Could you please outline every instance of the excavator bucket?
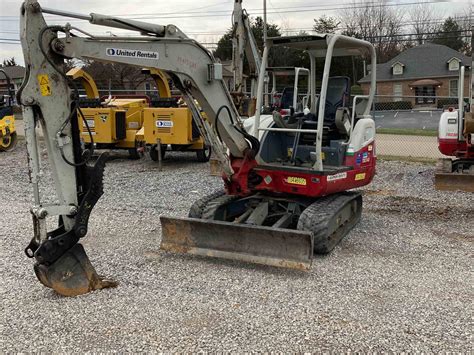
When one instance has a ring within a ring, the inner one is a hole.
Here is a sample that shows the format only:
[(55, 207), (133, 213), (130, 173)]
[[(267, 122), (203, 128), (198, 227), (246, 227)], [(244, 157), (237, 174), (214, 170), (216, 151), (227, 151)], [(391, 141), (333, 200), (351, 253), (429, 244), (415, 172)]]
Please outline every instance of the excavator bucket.
[(34, 268), (36, 276), (42, 284), (53, 289), (58, 293), (64, 296), (75, 296), (87, 293), (94, 290), (117, 286), (117, 282), (101, 278), (96, 272), (83, 248), (82, 244), (76, 244), (52, 264), (48, 266), (43, 264), (35, 264)]
[(236, 260), (252, 263), (302, 270), (310, 270), (313, 252), (313, 237), (310, 232), (239, 224), (212, 220), (213, 221), (191, 218), (172, 218), (161, 216), (162, 236), (161, 249), (170, 252), (181, 253)]

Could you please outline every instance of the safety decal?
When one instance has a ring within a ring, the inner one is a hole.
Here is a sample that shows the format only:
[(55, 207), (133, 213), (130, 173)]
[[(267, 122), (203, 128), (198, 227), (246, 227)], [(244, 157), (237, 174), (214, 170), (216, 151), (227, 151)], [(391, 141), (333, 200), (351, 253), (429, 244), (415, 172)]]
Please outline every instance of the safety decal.
[(368, 153), (369, 152), (364, 152), (362, 156), (362, 163), (366, 163), (370, 162), (370, 157)]
[(305, 178), (297, 177), (287, 177), (286, 182), (289, 184), (299, 185), (306, 186), (307, 184), (307, 180)]
[(340, 173), (332, 175), (327, 176), (327, 181), (329, 182), (343, 179), (347, 178), (347, 173), (345, 172), (341, 173)]
[(360, 153), (358, 153), (356, 159), (356, 164), (359, 165), (362, 163), (362, 154)]
[(357, 181), (364, 180), (366, 176), (366, 173), (359, 173), (355, 175), (355, 181)]
[(93, 119), (87, 119), (87, 126), (85, 121), (84, 123), (84, 120), (83, 122), (83, 126), (86, 130), (88, 125), (89, 128), (95, 128), (95, 120)]
[(106, 54), (107, 56), (118, 57), (135, 58), (140, 59), (151, 59), (158, 60), (159, 58), (159, 53), (157, 52), (134, 50), (115, 48), (107, 48), (106, 50)]
[(373, 150), (373, 146), (371, 145), (368, 146), (368, 151), (372, 151)]
[(157, 120), (156, 123), (156, 127), (160, 128), (164, 128), (173, 127), (173, 122), (171, 121)]
[(37, 77), (40, 88), (40, 92), (42, 96), (50, 96), (51, 94), (51, 88), (49, 82), (49, 76), (46, 74), (41, 74), (43, 75), (38, 75)]

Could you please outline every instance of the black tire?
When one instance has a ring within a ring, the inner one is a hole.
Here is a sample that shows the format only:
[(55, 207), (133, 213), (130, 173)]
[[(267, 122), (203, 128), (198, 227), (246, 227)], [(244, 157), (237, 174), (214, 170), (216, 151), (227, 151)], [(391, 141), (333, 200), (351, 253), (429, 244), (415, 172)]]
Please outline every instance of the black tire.
[[(150, 158), (154, 161), (158, 161), (158, 154), (157, 145), (155, 144), (156, 145), (152, 145), (149, 154), (150, 154)], [(164, 160), (166, 153), (166, 151), (167, 145), (161, 145), (161, 159)]]
[(192, 218), (196, 218), (200, 219), (202, 216), (203, 211), (205, 210), (210, 201), (215, 200), (215, 199), (225, 195), (225, 191), (223, 190), (218, 190), (211, 194), (203, 197), (196, 201), (195, 201), (191, 207), (189, 212), (188, 217)]
[(14, 132), (9, 135), (5, 137), (1, 138), (4, 145), (0, 146), (0, 151), (4, 151), (8, 152), (14, 150), (16, 146), (17, 142), (17, 134), (18, 133)]
[(211, 151), (211, 147), (206, 145), (203, 149), (199, 150), (196, 151), (197, 159), (198, 162), (207, 162), (210, 160), (212, 149)]
[(128, 151), (130, 159), (135, 160), (137, 160), (143, 157), (143, 153), (138, 151), (141, 148), (143, 148), (142, 144), (140, 142), (136, 141), (135, 142), (135, 147), (133, 148), (128, 149)]

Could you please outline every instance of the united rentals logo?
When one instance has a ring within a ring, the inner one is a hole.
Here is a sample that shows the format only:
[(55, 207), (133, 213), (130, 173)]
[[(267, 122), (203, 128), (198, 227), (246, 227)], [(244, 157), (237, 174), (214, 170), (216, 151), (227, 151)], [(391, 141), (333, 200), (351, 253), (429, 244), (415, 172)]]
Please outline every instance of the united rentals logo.
[(117, 48), (107, 48), (106, 51), (106, 55), (108, 56), (121, 57), (133, 58), (142, 59), (151, 59), (158, 60), (159, 58), (159, 54), (158, 52), (154, 52), (137, 50), (121, 49)]

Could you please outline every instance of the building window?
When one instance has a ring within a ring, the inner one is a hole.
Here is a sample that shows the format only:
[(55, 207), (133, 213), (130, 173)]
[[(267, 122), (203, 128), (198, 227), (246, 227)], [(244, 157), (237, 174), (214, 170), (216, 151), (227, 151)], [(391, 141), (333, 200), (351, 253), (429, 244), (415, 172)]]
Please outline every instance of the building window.
[(393, 75), (402, 75), (403, 73), (403, 65), (402, 65), (399, 63), (398, 63), (393, 66)]
[(449, 81), (449, 96), (456, 97), (457, 97), (458, 93), (458, 79), (454, 79)]
[(402, 88), (402, 84), (400, 83), (393, 85), (393, 91), (394, 101), (402, 101), (402, 97), (401, 97), (403, 93)]
[(453, 58), (448, 62), (449, 64), (449, 70), (451, 71), (455, 71), (459, 70), (459, 60), (457, 58)]

